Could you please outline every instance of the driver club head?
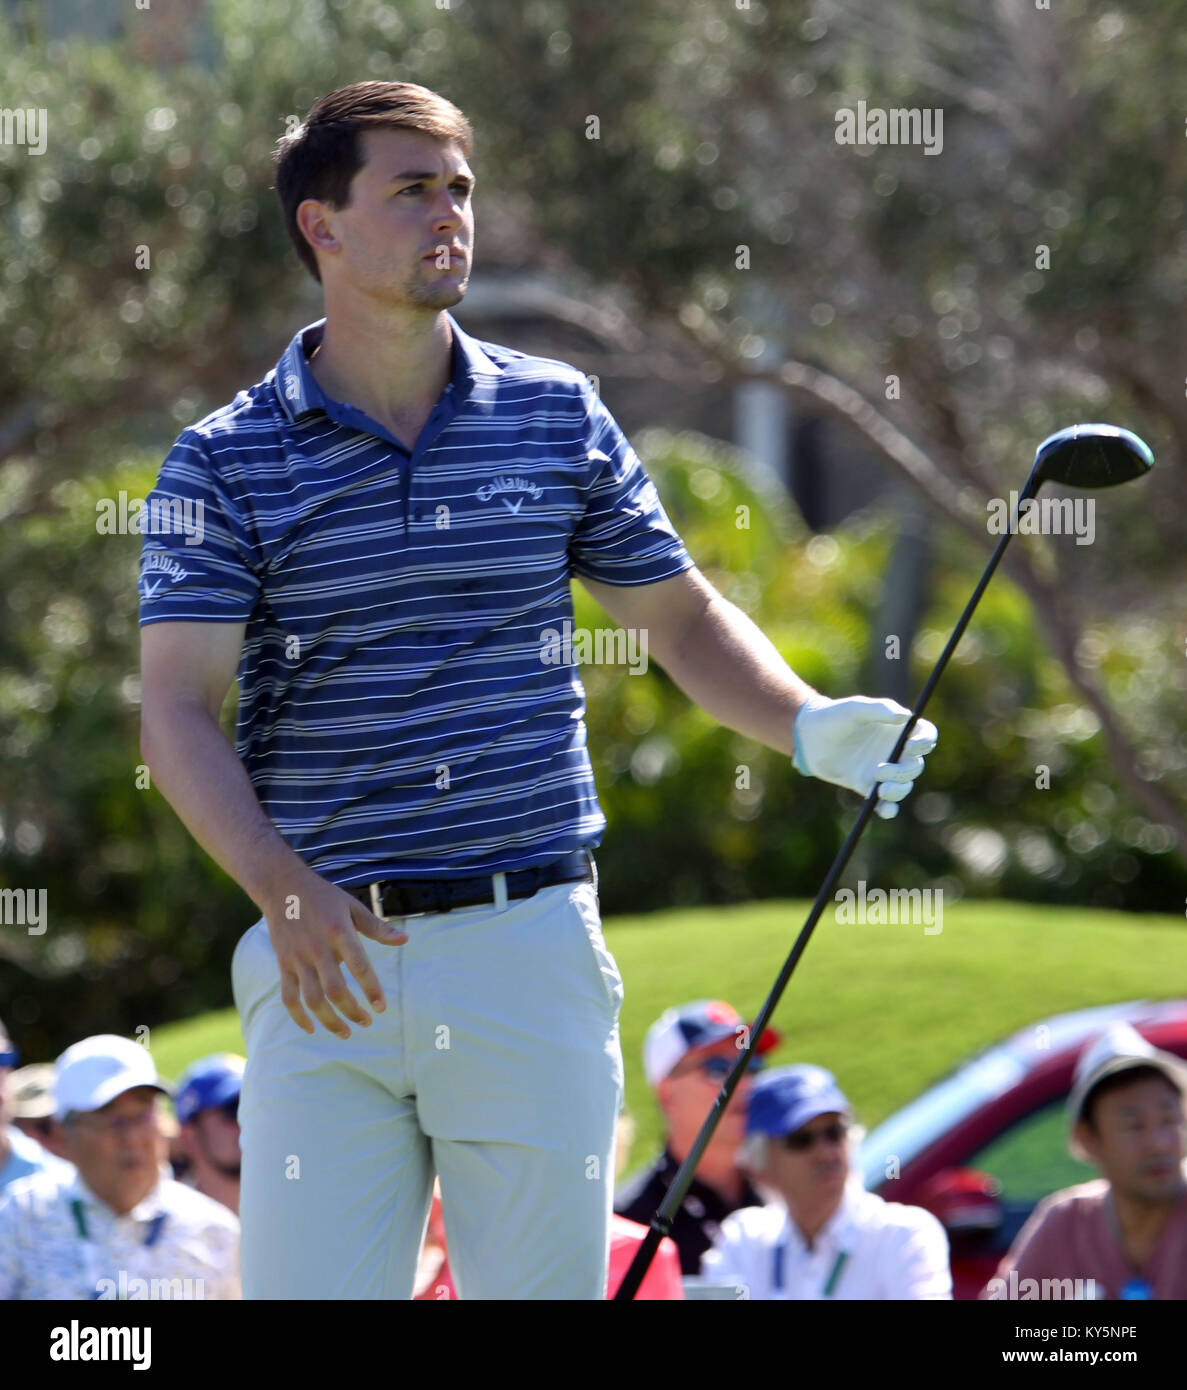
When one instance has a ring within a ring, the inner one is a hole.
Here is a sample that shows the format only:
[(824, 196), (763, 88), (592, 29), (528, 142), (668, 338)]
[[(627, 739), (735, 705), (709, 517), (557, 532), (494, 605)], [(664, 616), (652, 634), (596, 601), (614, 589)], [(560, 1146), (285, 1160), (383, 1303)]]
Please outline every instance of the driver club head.
[(1107, 424), (1078, 424), (1053, 433), (1039, 445), (1035, 457), (1036, 483), (1053, 482), (1079, 488), (1098, 489), (1117, 485), (1145, 475), (1155, 463), (1152, 451), (1140, 437), (1124, 428)]

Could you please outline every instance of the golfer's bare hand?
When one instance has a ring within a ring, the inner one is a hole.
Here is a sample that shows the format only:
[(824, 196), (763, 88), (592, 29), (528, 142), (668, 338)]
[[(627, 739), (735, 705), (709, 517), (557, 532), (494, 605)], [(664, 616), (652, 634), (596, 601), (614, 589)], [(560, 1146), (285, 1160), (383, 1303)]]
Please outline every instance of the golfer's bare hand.
[(346, 892), (309, 870), (294, 883), (286, 885), (288, 891), (262, 906), (280, 970), (282, 1002), (293, 1019), (305, 1033), (315, 1033), (311, 1012), (328, 1031), (345, 1040), (352, 1034), (345, 1020), (369, 1027), (371, 1016), (350, 989), (342, 967), (349, 971), (376, 1013), (387, 1008), (383, 990), (359, 939), (361, 935), (386, 945), (403, 945), (408, 935), (377, 916)]

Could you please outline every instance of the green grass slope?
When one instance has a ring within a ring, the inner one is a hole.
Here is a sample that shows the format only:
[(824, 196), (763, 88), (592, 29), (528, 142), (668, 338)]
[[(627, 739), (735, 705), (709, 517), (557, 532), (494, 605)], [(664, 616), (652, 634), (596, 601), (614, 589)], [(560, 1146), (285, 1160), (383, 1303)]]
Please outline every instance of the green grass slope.
[[(773, 1018), (784, 1039), (770, 1059), (777, 1064), (808, 1060), (834, 1071), (863, 1124), (869, 1129), (969, 1055), (1019, 1028), (1060, 1012), (1128, 999), (1169, 997), (1187, 992), (1183, 966), (1187, 924), (1178, 918), (999, 902), (947, 904), (940, 933), (926, 934), (921, 924), (845, 924), (825, 914)], [(808, 903), (771, 901), (724, 908), (677, 910), (607, 921), (605, 934), (626, 982), (621, 1027), (627, 1079), (627, 1104), (638, 1126), (629, 1168), (643, 1164), (661, 1140), (660, 1116), (642, 1075), (641, 1049), (647, 1027), (668, 1005), (704, 997), (725, 998), (750, 1019), (761, 1006), (807, 914)], [(150, 1043), (159, 1067), (170, 1078), (196, 1057), (215, 1050), (244, 1051), (236, 1013), (229, 1008), (155, 1030)]]

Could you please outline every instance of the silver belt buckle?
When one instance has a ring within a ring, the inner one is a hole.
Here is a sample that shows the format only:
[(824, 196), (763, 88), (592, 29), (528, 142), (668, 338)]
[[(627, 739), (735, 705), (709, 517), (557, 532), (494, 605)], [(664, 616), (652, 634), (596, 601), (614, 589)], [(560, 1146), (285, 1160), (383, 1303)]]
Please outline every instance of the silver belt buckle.
[(379, 883), (373, 881), (369, 886), (369, 890), (373, 915), (386, 920), (382, 906), (381, 895), (379, 889)]

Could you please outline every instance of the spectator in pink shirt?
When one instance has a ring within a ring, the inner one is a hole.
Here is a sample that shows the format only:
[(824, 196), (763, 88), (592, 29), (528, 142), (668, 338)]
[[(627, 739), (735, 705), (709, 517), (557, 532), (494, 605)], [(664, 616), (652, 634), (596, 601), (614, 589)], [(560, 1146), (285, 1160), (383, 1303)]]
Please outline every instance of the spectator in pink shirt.
[(1077, 1298), (1187, 1300), (1187, 1168), (1184, 1163), (1184, 1105), (1187, 1098), (1187, 1068), (1173, 1055), (1155, 1049), (1128, 1025), (1118, 1025), (1088, 1047), (1078, 1061), (1068, 1107), (1070, 1152), (1099, 1169), (1102, 1178), (1052, 1194), (1038, 1205), (982, 1294), (983, 1299)]

